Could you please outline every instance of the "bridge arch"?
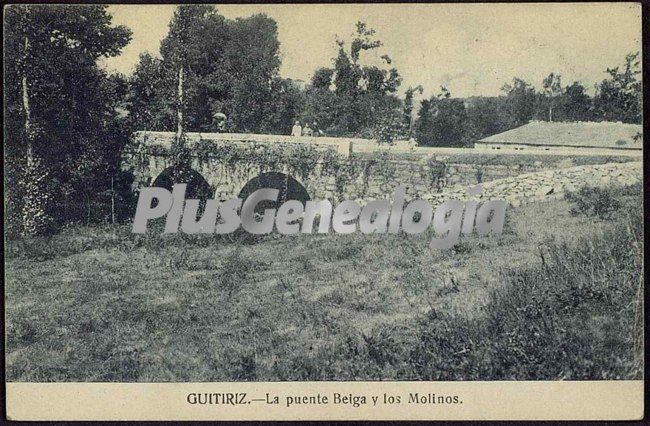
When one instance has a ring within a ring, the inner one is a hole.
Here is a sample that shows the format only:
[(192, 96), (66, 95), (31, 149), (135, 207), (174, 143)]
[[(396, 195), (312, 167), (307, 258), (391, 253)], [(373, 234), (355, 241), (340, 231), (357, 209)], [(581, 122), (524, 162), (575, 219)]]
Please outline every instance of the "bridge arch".
[(187, 183), (185, 197), (188, 199), (205, 199), (212, 198), (213, 194), (213, 189), (205, 178), (200, 173), (193, 169), (188, 167), (177, 167), (171, 166), (163, 170), (154, 180), (151, 186), (164, 188), (171, 191), (174, 184), (179, 183)]
[(288, 200), (298, 200), (304, 204), (311, 199), (308, 192), (302, 184), (292, 176), (284, 173), (272, 171), (273, 172), (265, 172), (249, 180), (240, 191), (238, 197), (242, 199), (246, 199), (251, 194), (258, 189), (263, 188), (271, 188), (279, 190), (278, 202), (266, 201), (258, 205), (258, 209), (277, 208), (283, 203)]

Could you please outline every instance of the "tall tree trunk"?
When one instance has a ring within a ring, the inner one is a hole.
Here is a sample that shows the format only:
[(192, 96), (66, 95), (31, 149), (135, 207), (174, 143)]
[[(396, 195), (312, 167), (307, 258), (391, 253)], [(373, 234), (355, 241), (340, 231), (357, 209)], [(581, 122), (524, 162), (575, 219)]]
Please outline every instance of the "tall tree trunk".
[(177, 120), (177, 127), (176, 140), (179, 145), (183, 142), (181, 140), (183, 133), (183, 123), (184, 119), (183, 115), (184, 109), (184, 93), (183, 89), (184, 83), (184, 67), (181, 63), (178, 74), (178, 90), (177, 95), (178, 99)]
[(184, 82), (185, 78), (184, 71), (184, 66), (181, 62), (178, 72), (178, 77), (177, 100), (178, 104), (177, 111), (177, 129), (175, 141), (175, 158), (174, 160), (175, 166), (173, 170), (172, 179), (174, 183), (186, 183), (188, 178), (186, 174), (188, 163), (189, 162), (188, 153), (185, 145), (184, 128)]
[[(22, 77), (22, 99), (25, 118), (24, 127), (25, 125), (26, 143), (26, 161), (29, 166), (33, 163), (33, 139), (31, 117), (31, 112), (29, 100), (28, 82), (26, 70), (27, 66), (25, 62)], [(27, 36), (25, 36), (24, 45), (24, 58), (26, 63), (29, 50), (29, 40)]]
[(21, 82), (22, 84), (22, 102), (25, 116), (24, 127), (25, 125), (26, 162), (24, 172), (21, 181), (22, 190), (21, 233), (25, 236), (37, 234), (45, 230), (50, 219), (46, 216), (45, 206), (48, 196), (42, 189), (47, 177), (45, 172), (41, 169), (40, 164), (33, 151), (33, 145), (35, 137), (35, 130), (32, 120), (32, 116), (29, 95), (28, 75), (27, 77), (29, 50), (30, 46), (28, 37), (25, 35), (24, 46), (24, 59)]

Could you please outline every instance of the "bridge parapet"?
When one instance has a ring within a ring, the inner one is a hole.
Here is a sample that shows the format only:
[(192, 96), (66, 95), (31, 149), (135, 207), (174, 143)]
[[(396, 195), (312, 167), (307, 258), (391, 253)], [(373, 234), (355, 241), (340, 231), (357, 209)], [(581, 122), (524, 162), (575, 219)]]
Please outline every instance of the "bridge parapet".
[[(210, 133), (186, 133), (186, 143), (190, 149), (191, 169), (202, 178), (217, 198), (226, 199), (238, 195), (240, 190), (255, 177), (272, 172), (292, 177), (304, 188), (311, 197), (335, 201), (345, 199), (369, 200), (386, 197), (398, 186), (406, 187), (407, 197), (418, 198), (434, 196), (449, 187), (459, 185), (467, 186), (549, 169), (568, 168), (582, 164), (598, 164), (602, 162), (618, 162), (635, 160), (629, 157), (587, 158), (583, 156), (541, 155), (517, 152), (510, 155), (464, 148), (428, 148), (378, 145), (373, 140), (348, 138), (300, 137), (272, 135)], [(173, 169), (174, 158), (171, 148), (176, 135), (172, 132), (142, 132), (134, 133), (132, 142), (123, 153), (122, 169), (133, 174), (133, 190), (156, 183), (159, 178)]]
[[(239, 145), (254, 144), (284, 145), (291, 144), (305, 144), (320, 149), (332, 149), (341, 155), (348, 156), (355, 153), (386, 152), (397, 153), (408, 153), (426, 156), (437, 154), (454, 154), (468, 150), (464, 148), (445, 148), (417, 147), (414, 143), (407, 141), (396, 141), (392, 144), (381, 144), (372, 139), (345, 137), (332, 137), (322, 136), (318, 137), (239, 133), (224, 133), (190, 132), (185, 134), (186, 143), (190, 148), (200, 142), (226, 143)], [(133, 135), (133, 139), (138, 143), (146, 147), (160, 147), (166, 149), (170, 149), (175, 139), (175, 132), (136, 131)]]
[[(641, 157), (643, 152), (639, 150), (591, 149), (567, 148), (560, 150), (547, 151), (543, 149), (518, 150), (505, 148), (498, 151), (486, 149), (478, 147), (473, 149), (463, 148), (415, 146), (412, 142), (402, 140), (396, 141), (392, 144), (379, 144), (373, 139), (338, 137), (318, 137), (239, 133), (190, 132), (185, 134), (187, 144), (191, 147), (201, 141), (225, 144), (245, 145), (256, 144), (283, 145), (304, 144), (323, 150), (327, 149), (334, 150), (344, 156), (377, 152), (385, 152), (393, 154), (407, 154), (420, 157), (426, 157), (435, 156), (439, 158), (447, 156), (461, 155), (470, 153), (494, 156), (550, 156), (583, 157), (607, 155)], [(175, 132), (138, 131), (133, 134), (133, 140), (145, 147), (153, 148), (158, 147), (168, 150), (175, 139)]]
[[(352, 151), (352, 145), (377, 145), (374, 141), (366, 139), (356, 138), (314, 137), (302, 136), (298, 137), (283, 135), (249, 134), (241, 133), (217, 133), (189, 132), (185, 134), (187, 146), (191, 148), (199, 142), (207, 142), (241, 144), (264, 144), (275, 145), (298, 144), (307, 144), (318, 149), (332, 149), (342, 155), (349, 155)], [(133, 136), (135, 141), (147, 147), (158, 146), (166, 149), (170, 149), (175, 138), (174, 132), (164, 132), (136, 131)]]

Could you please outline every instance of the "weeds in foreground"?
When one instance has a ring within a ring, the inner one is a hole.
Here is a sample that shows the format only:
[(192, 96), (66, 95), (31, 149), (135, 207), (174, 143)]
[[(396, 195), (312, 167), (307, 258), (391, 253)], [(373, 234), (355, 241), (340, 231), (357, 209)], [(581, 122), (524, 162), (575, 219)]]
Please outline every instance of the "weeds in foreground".
[(492, 379), (543, 380), (566, 379), (637, 379), (642, 377), (643, 351), (639, 344), (643, 334), (639, 313), (642, 305), (642, 222), (640, 212), (609, 232), (575, 246), (550, 241), (540, 254), (540, 264), (525, 270), (509, 270), (502, 274), (503, 286), (493, 291), (484, 310), (484, 317), (462, 324), (456, 317), (434, 316), (420, 322), (419, 341), (412, 355), (415, 378), (427, 380)]
[[(487, 293), (478, 315), (469, 317), (444, 309), (442, 301), (463, 297), (469, 280), (484, 280), (484, 274), (455, 276), (442, 264), (455, 264), (517, 242), (518, 235), (505, 233), (496, 239), (468, 240), (455, 252), (425, 253), (426, 240), (396, 236), (382, 240), (362, 236), (292, 239), (299, 249), (292, 252), (284, 242), (270, 238), (257, 246), (194, 236), (133, 236), (120, 228), (78, 228), (66, 236), (57, 236), (50, 248), (45, 240), (26, 241), (8, 262), (12, 273), (7, 288), (9, 304), (7, 318), (7, 380), (47, 381), (322, 380), (474, 380), (637, 379), (643, 375), (643, 226), (638, 189), (613, 190), (607, 197), (617, 200), (618, 209), (601, 216), (576, 206), (574, 220), (588, 224), (589, 238), (569, 243), (551, 239), (541, 244), (535, 260), (524, 268), (502, 271), (499, 286)], [(32, 262), (34, 255), (54, 257), (56, 261)], [(593, 197), (589, 191), (577, 197)]]
[(587, 186), (579, 189), (578, 191), (566, 193), (565, 198), (575, 204), (571, 211), (575, 215), (584, 215), (590, 217), (594, 217), (604, 220), (609, 220), (613, 219), (615, 215), (627, 210), (637, 208), (641, 208), (638, 197), (643, 191), (640, 183), (623, 188), (609, 187), (604, 188)]

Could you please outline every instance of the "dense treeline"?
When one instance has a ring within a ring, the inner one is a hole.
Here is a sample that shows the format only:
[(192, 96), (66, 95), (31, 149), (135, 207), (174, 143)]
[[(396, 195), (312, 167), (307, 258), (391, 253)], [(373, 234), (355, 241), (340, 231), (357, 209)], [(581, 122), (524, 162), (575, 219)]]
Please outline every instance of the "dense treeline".
[[(280, 49), (275, 21), (264, 14), (229, 21), (210, 5), (179, 5), (170, 23), (168, 35), (162, 40), (159, 57), (146, 53), (140, 57), (132, 76), (110, 75), (97, 65), (98, 58), (117, 56), (132, 38), (129, 28), (113, 26), (106, 5), (69, 6), (15, 5), (6, 8), (5, 33), (5, 175), (7, 223), (9, 233), (32, 234), (75, 220), (102, 220), (120, 213), (105, 207), (118, 196), (128, 196), (129, 180), (119, 172), (119, 157), (131, 131), (143, 129), (177, 131), (179, 143), (185, 131), (222, 131), (288, 134), (294, 120), (312, 124), (330, 136), (357, 136), (375, 138), (382, 142), (413, 138), (425, 146), (470, 146), (476, 139), (512, 128), (534, 119), (559, 121), (598, 120), (641, 122), (641, 86), (638, 54), (627, 54), (623, 67), (608, 68), (609, 77), (596, 87), (596, 96), (590, 97), (579, 81), (563, 87), (560, 75), (550, 74), (539, 90), (517, 77), (498, 97), (455, 98), (444, 86), (438, 95), (416, 102), (416, 95), (423, 92), (422, 86), (401, 88), (402, 77), (387, 54), (381, 52), (382, 65), (367, 65), (365, 54), (383, 49), (373, 29), (359, 21), (351, 38), (337, 40), (338, 51), (330, 66), (317, 69), (305, 88), (279, 75)], [(226, 116), (225, 123), (218, 120), (220, 113)]]
[(454, 99), (443, 86), (441, 94), (422, 101), (415, 128), (415, 137), (421, 145), (434, 146), (471, 146), (476, 140), (520, 126), (532, 120), (551, 121), (619, 121), (629, 123), (641, 123), (642, 115), (642, 91), (639, 65), (640, 61), (638, 53), (626, 55), (623, 69), (617, 67), (607, 70), (609, 77), (596, 86), (596, 92), (594, 98), (588, 95), (585, 87), (579, 81), (563, 87), (560, 75), (552, 73), (542, 82), (542, 90), (538, 90), (526, 81), (516, 78), (502, 88), (502, 95), (497, 97), (472, 97), (464, 99)]

